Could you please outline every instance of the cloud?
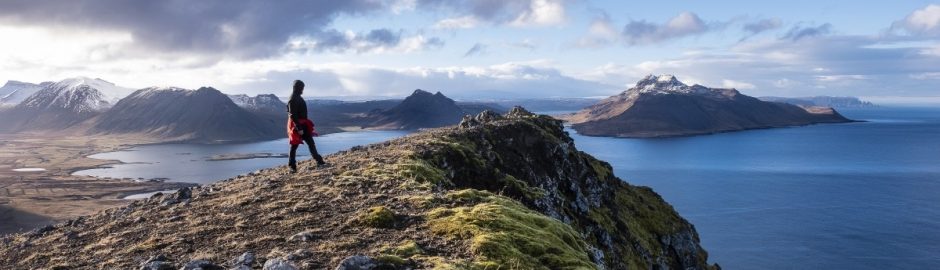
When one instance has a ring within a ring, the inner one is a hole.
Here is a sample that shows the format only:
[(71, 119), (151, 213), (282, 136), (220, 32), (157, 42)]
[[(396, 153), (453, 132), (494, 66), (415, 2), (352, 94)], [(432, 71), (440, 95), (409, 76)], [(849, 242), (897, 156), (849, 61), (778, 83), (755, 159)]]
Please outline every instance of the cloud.
[(892, 25), (891, 30), (898, 31), (903, 31), (909, 34), (918, 36), (935, 37), (940, 36), (940, 5), (932, 4), (921, 9), (916, 10), (903, 19), (904, 20), (897, 21)]
[(778, 18), (773, 18), (769, 19), (764, 19), (754, 22), (746, 23), (742, 26), (742, 30), (749, 33), (751, 35), (755, 35), (763, 32), (780, 28), (782, 25), (782, 21)]
[(161, 52), (165, 53), (188, 52), (225, 55), (229, 57), (244, 58), (264, 57), (280, 53), (279, 49), (291, 36), (311, 32), (321, 31), (339, 15), (354, 15), (384, 10), (386, 3), (371, 0), (327, 1), (242, 1), (210, 0), (196, 2), (176, 0), (162, 1), (82, 0), (66, 1), (44, 0), (12, 0), (0, 2), (0, 22), (13, 25), (74, 29), (78, 28), (125, 32), (132, 36), (133, 46), (151, 54)]
[(821, 25), (817, 26), (804, 27), (800, 25), (794, 26), (780, 39), (784, 39), (782, 40), (798, 41), (805, 38), (809, 38), (821, 36), (829, 34), (831, 32), (832, 24), (826, 23)]
[(456, 18), (449, 18), (441, 20), (434, 24), (431, 28), (440, 29), (465, 29), (477, 27), (481, 23), (476, 17), (472, 16), (463, 16)]
[(754, 89), (756, 85), (749, 83), (745, 82), (726, 79), (722, 80), (722, 87), (726, 88), (743, 89)]
[(395, 31), (383, 28), (361, 33), (355, 33), (350, 31), (342, 32), (332, 29), (309, 35), (291, 38), (287, 46), (288, 50), (296, 52), (333, 52), (337, 53), (352, 52), (361, 53), (390, 52), (410, 52), (420, 50), (439, 48), (445, 43), (438, 38), (427, 38), (422, 35), (417, 35), (409, 37), (403, 37), (403, 30)]
[(423, 9), (449, 11), (455, 16), (438, 21), (433, 27), (443, 29), (470, 28), (477, 27), (484, 23), (495, 25), (507, 25), (523, 27), (559, 25), (567, 20), (567, 7), (573, 0), (485, 0), (481, 1), (469, 0), (418, 0), (416, 6)]
[(463, 57), (467, 57), (471, 56), (484, 54), (486, 52), (487, 46), (483, 44), (479, 43), (477, 43), (467, 51), (463, 56)]
[(243, 74), (247, 77), (267, 78), (263, 80), (236, 81), (219, 86), (225, 91), (247, 93), (266, 93), (276, 89), (275, 94), (286, 95), (290, 80), (299, 79), (306, 81), (311, 96), (348, 97), (404, 97), (417, 88), (442, 92), (450, 97), (468, 99), (519, 98), (536, 96), (543, 97), (576, 97), (584, 95), (609, 95), (618, 91), (618, 87), (579, 79), (563, 74), (557, 69), (542, 62), (510, 62), (491, 66), (478, 66), (431, 68), (418, 67), (398, 69), (393, 69), (370, 66), (343, 64), (327, 64), (311, 65), (287, 69), (276, 68), (257, 74)]
[(923, 72), (925, 73), (910, 74), (909, 77), (913, 79), (920, 80), (940, 80), (940, 72)]
[(641, 45), (657, 43), (668, 40), (706, 33), (710, 27), (695, 14), (690, 12), (683, 12), (663, 24), (656, 24), (643, 21), (631, 21), (624, 27), (622, 32), (625, 43), (629, 45)]

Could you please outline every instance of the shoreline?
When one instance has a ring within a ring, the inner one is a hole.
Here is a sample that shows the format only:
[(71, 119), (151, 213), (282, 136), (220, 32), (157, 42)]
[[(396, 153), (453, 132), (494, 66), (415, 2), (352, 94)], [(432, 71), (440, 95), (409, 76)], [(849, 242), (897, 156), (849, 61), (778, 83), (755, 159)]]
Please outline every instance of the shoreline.
[[(78, 136), (63, 138), (27, 133), (18, 134), (0, 134), (0, 185), (0, 235), (27, 231), (41, 226), (96, 213), (103, 210), (126, 205), (133, 201), (122, 198), (136, 194), (177, 189), (199, 185), (194, 183), (170, 182), (136, 181), (132, 179), (109, 178), (74, 174), (79, 171), (126, 163), (119, 160), (89, 158), (89, 156), (102, 153), (125, 150), (142, 145), (161, 143), (151, 139), (135, 137), (97, 136)], [(12, 171), (18, 168), (42, 168), (46, 171), (24, 172)]]

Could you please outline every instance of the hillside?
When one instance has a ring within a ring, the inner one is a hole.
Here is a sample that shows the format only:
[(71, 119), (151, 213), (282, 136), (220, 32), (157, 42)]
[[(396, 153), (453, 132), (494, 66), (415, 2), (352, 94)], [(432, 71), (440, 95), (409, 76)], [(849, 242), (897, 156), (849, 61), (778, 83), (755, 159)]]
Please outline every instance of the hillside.
[[(149, 267), (163, 269), (200, 265), (205, 269), (290, 265), (305, 269), (332, 269), (337, 266), (368, 265), (381, 269), (706, 269), (707, 254), (700, 246), (696, 230), (650, 188), (629, 185), (613, 175), (610, 165), (579, 151), (558, 120), (545, 116), (535, 116), (517, 108), (504, 117), (486, 112), (465, 121), (459, 126), (433, 129), (388, 142), (359, 147), (328, 156), (331, 167), (288, 174), (286, 167), (272, 168), (198, 188), (180, 190), (175, 194), (159, 195), (120, 208), (0, 239), (0, 264), (18, 268), (84, 269)], [(301, 168), (313, 166), (305, 161)]]
[(46, 82), (39, 84), (35, 84), (10, 80), (0, 88), (0, 108), (15, 106), (36, 92), (52, 83), (50, 82)]
[(216, 89), (204, 87), (197, 90), (190, 90), (178, 88), (148, 88), (139, 90), (119, 102), (105, 113), (90, 120), (88, 134), (141, 134), (159, 139), (209, 143), (218, 142), (243, 141), (278, 138), (284, 136), (284, 126), (282, 122), (269, 121), (236, 105), (231, 99)]
[(438, 92), (434, 94), (418, 89), (396, 106), (387, 110), (376, 112), (370, 115), (370, 118), (376, 119), (371, 123), (365, 126), (377, 129), (389, 129), (412, 130), (423, 128), (431, 128), (457, 124), (466, 113), (455, 101)]
[(822, 123), (831, 123), (852, 122), (831, 108), (815, 107), (805, 108), (785, 103), (767, 102), (742, 94), (734, 89), (709, 88), (701, 85), (688, 86), (671, 75), (655, 76), (651, 75), (638, 82), (636, 86), (571, 115), (561, 117), (573, 124), (573, 128), (583, 135), (625, 137), (652, 137), (681, 136), (764, 128), (794, 126)]
[(113, 85), (99, 80), (87, 80), (83, 78), (72, 78), (53, 83), (44, 83), (41, 89), (30, 95), (14, 107), (2, 112), (2, 117), (5, 121), (0, 124), (0, 130), (10, 132), (44, 130), (52, 130), (59, 131), (67, 129), (95, 116), (108, 109), (112, 104), (109, 99), (102, 91)]

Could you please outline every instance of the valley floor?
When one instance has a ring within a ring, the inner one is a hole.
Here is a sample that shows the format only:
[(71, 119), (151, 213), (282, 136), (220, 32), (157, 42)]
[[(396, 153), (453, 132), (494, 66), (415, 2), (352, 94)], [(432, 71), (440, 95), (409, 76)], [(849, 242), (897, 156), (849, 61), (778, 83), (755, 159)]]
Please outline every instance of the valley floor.
[[(94, 213), (104, 209), (125, 205), (129, 202), (121, 197), (131, 194), (180, 188), (191, 184), (174, 183), (136, 182), (130, 179), (105, 179), (87, 176), (75, 176), (70, 173), (80, 170), (116, 163), (116, 161), (99, 160), (86, 157), (93, 154), (118, 150), (134, 145), (154, 142), (136, 138), (91, 137), (54, 137), (47, 135), (25, 134), (0, 134), (0, 235), (33, 229), (48, 224)], [(45, 171), (21, 172), (12, 171), (18, 168), (41, 168)]]

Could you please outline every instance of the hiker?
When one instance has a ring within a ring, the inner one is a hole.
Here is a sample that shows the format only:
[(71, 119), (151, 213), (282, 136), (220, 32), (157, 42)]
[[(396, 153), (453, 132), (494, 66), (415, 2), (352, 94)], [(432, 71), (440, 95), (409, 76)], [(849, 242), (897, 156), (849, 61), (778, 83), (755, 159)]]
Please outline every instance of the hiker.
[(287, 105), (288, 117), (287, 129), (290, 145), (289, 162), (290, 172), (294, 174), (297, 170), (296, 163), (296, 151), (300, 144), (306, 143), (312, 156), (317, 161), (317, 167), (327, 165), (322, 157), (317, 151), (316, 146), (313, 140), (313, 136), (319, 136), (315, 131), (313, 122), (308, 119), (306, 101), (301, 97), (305, 86), (303, 82), (299, 80), (295, 80), (293, 84), (293, 91)]

